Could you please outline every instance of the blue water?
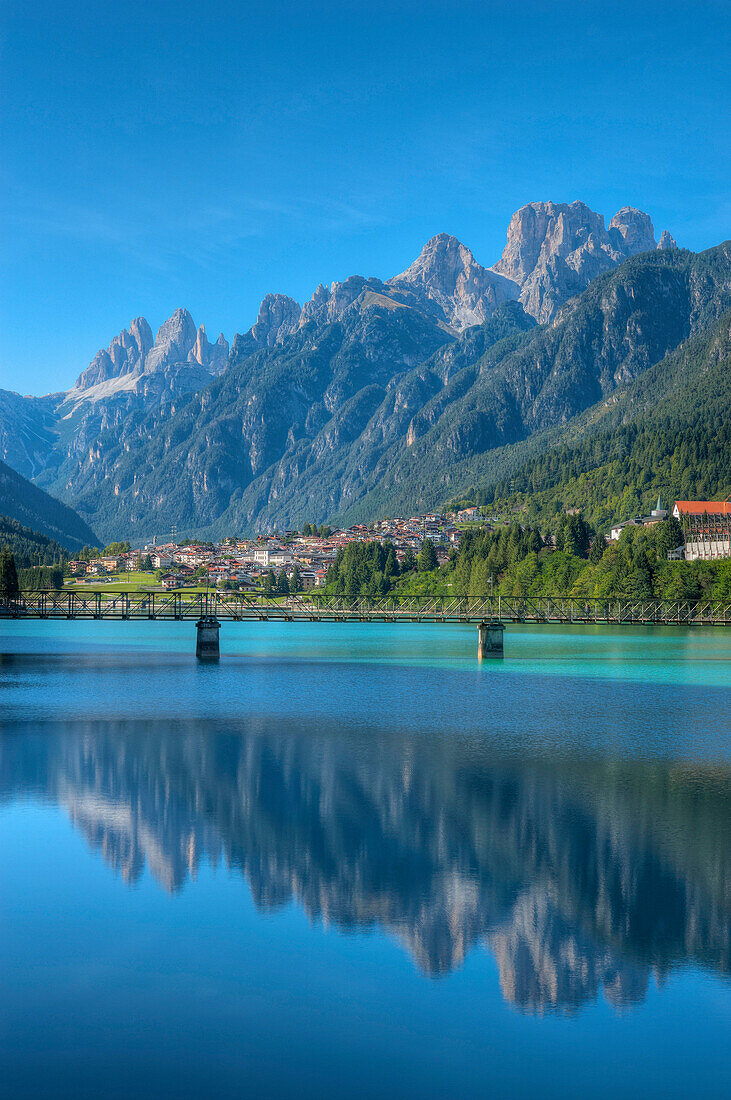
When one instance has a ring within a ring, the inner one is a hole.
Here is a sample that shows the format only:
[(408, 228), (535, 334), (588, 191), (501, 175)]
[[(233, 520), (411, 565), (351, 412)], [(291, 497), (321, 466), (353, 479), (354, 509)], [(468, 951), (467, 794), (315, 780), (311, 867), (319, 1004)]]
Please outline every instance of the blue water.
[(6, 1097), (199, 1097), (726, 1096), (731, 1088), (727, 1053), (731, 1031), (731, 637), (718, 630), (508, 628), (504, 660), (477, 663), (475, 627), (359, 624), (223, 624), (219, 664), (196, 664), (192, 624), (0, 623), (0, 1095)]

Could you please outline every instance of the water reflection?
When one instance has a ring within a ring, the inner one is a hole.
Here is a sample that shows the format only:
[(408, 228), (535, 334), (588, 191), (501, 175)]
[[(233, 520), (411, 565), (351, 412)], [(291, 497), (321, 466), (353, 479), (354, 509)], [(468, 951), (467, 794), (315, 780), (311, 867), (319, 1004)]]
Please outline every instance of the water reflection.
[(36, 731), (16, 725), (0, 739), (0, 798), (45, 797), (63, 806), (93, 848), (131, 885), (148, 869), (157, 882), (172, 894), (194, 880), (202, 860), (220, 863), (246, 879), (258, 907), (267, 911), (294, 900), (311, 918), (342, 929), (375, 929), (399, 938), (426, 975), (445, 975), (459, 967), (470, 951), (481, 946), (495, 954), (504, 998), (528, 1012), (573, 1011), (601, 993), (615, 1007), (642, 1002), (651, 977), (660, 982), (672, 968), (689, 962), (728, 977), (731, 962), (730, 775), (725, 767), (581, 758), (536, 759), (497, 750), (469, 737), (415, 737), (376, 731), (349, 733), (314, 722), (312, 728), (258, 720), (235, 729), (219, 722), (57, 723)]

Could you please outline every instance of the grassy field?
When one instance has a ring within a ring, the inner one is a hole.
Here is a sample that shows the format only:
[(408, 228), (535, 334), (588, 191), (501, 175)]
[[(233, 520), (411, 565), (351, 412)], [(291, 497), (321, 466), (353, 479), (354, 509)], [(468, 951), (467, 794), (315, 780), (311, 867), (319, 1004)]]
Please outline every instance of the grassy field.
[(92, 590), (97, 588), (101, 591), (113, 590), (118, 591), (132, 591), (140, 589), (150, 589), (159, 587), (159, 583), (154, 572), (125, 572), (125, 573), (109, 575), (104, 578), (90, 578), (84, 583), (77, 583), (74, 578), (68, 578), (65, 582), (64, 587), (78, 591)]

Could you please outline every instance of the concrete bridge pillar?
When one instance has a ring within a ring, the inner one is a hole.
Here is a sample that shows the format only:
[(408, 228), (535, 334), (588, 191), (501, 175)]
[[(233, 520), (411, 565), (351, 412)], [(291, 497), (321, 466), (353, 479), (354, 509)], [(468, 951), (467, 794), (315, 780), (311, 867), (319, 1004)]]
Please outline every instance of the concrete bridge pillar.
[(493, 622), (487, 623), (483, 621), (478, 625), (478, 659), (482, 659), (486, 657), (503, 657), (503, 641), (504, 627), (501, 622)]
[(208, 660), (218, 660), (220, 655), (219, 646), (219, 635), (220, 623), (215, 617), (204, 617), (197, 621), (196, 625), (197, 631), (196, 654), (197, 658)]

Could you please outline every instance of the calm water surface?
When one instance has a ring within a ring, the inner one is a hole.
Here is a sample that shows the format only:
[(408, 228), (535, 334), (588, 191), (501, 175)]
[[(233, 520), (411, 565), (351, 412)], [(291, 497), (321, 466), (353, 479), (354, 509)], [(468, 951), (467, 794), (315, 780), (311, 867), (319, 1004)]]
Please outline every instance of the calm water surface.
[(731, 1038), (731, 636), (711, 631), (508, 628), (505, 660), (477, 665), (475, 627), (359, 624), (223, 624), (220, 664), (196, 664), (192, 624), (16, 623), (0, 623), (0, 1096), (5, 1097), (473, 1097), (724, 1097), (731, 1092), (728, 1055)]

